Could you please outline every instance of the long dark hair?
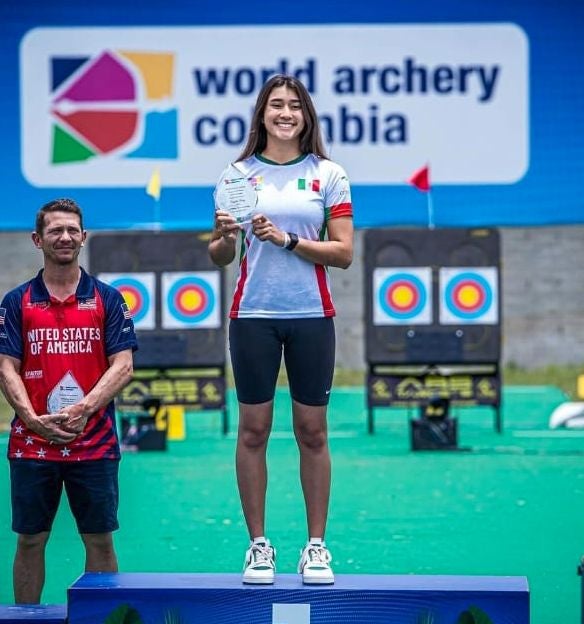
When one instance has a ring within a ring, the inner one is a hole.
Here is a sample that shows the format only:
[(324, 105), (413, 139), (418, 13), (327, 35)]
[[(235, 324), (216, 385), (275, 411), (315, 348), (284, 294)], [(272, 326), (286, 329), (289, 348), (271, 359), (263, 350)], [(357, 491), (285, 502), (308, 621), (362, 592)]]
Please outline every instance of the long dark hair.
[(273, 89), (284, 86), (296, 92), (300, 102), (305, 124), (300, 136), (299, 148), (303, 154), (312, 153), (322, 158), (327, 158), (321, 135), (319, 123), (315, 108), (307, 89), (298, 79), (292, 76), (277, 73), (264, 83), (257, 98), (246, 145), (243, 149), (237, 160), (243, 160), (257, 153), (261, 153), (267, 146), (267, 132), (263, 120), (264, 113), (270, 95)]

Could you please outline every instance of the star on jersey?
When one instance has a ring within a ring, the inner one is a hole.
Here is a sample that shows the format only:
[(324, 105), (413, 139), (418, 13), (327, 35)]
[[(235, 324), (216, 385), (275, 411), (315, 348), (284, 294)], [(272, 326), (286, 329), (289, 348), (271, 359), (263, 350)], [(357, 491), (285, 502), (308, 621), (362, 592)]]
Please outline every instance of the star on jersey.
[(39, 459), (44, 459), (44, 458), (46, 455), (46, 450), (43, 448), (42, 448), (37, 451), (37, 456), (38, 454)]
[(67, 447), (65, 447), (60, 450), (62, 457), (69, 457), (71, 452)]
[(23, 429), (22, 425), (18, 424), (14, 429), (15, 433), (21, 435), (23, 431)]
[(23, 454), (24, 453), (20, 450), (17, 450), (15, 453), (15, 457), (17, 458), (21, 458)]
[(26, 436), (25, 443), (27, 445), (32, 445), (33, 443), (33, 438), (29, 436), (27, 438)]

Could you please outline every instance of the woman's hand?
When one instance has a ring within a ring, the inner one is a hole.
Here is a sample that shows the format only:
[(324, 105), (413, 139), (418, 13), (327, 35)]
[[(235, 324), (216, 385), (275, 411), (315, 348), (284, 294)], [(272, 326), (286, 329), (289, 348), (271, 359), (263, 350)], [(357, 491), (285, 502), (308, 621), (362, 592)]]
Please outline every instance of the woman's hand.
[(231, 214), (226, 211), (216, 209), (213, 230), (209, 244), (208, 249), (211, 260), (218, 266), (225, 266), (232, 262), (235, 256), (238, 234), (242, 228)]
[(231, 214), (226, 211), (221, 210), (217, 210), (215, 214), (215, 221), (214, 226), (217, 233), (223, 238), (229, 241), (236, 242), (238, 234), (242, 227), (237, 223), (235, 218)]
[(269, 241), (278, 246), (283, 247), (286, 240), (286, 234), (277, 228), (268, 218), (261, 214), (256, 214), (251, 221), (253, 234), (262, 241)]

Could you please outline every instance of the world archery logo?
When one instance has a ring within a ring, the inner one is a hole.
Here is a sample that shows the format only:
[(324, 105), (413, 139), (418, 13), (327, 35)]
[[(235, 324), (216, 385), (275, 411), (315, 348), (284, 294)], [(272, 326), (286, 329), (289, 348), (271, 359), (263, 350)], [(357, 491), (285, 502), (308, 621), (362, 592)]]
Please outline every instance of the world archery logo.
[(94, 56), (50, 57), (52, 140), (50, 160), (53, 165), (86, 161), (90, 159), (111, 156), (122, 159), (178, 159), (177, 124), (177, 109), (170, 106), (174, 90), (174, 54), (108, 50)]

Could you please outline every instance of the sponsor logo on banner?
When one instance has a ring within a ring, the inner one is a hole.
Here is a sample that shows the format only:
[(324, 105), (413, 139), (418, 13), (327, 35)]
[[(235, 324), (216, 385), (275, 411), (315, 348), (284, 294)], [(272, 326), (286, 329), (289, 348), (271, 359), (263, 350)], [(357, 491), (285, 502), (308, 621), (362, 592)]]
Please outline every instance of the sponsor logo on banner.
[[(523, 29), (513, 24), (477, 23), (469, 24), (421, 24), (182, 27), (69, 27), (32, 29), (23, 38), (20, 49), (22, 153), (22, 172), (31, 184), (42, 187), (61, 187), (69, 179), (77, 187), (144, 187), (155, 163), (166, 186), (214, 186), (221, 171), (238, 156), (249, 132), (252, 109), (263, 82), (274, 73), (293, 74), (303, 82), (315, 101), (326, 145), (349, 173), (352, 184), (403, 184), (421, 162), (431, 162), (434, 184), (502, 184), (518, 182), (529, 168), (528, 42)], [(313, 192), (319, 180), (305, 180), (299, 187)]]
[(78, 162), (113, 155), (117, 158), (137, 158), (141, 159), (162, 158), (175, 159), (177, 155), (177, 107), (166, 108), (173, 94), (174, 54), (169, 54), (115, 50), (105, 50), (94, 55), (80, 56), (51, 56), (49, 60), (51, 93), (51, 138), (50, 161), (53, 165)]

